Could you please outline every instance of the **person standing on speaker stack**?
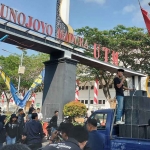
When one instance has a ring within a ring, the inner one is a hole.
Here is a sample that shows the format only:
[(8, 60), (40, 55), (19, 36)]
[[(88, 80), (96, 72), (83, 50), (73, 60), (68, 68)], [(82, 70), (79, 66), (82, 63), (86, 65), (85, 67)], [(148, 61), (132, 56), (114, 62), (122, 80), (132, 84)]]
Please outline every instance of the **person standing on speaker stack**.
[(124, 124), (123, 120), (122, 122), (121, 119), (121, 118), (123, 114), (123, 109), (124, 101), (123, 103), (124, 99), (124, 93), (123, 89), (128, 90), (132, 90), (134, 89), (130, 89), (124, 86), (124, 83), (126, 79), (123, 74), (124, 72), (124, 70), (122, 69), (118, 69), (117, 72), (117, 74), (114, 79), (114, 85), (116, 92), (116, 97), (118, 105), (117, 108), (116, 120), (116, 124)]

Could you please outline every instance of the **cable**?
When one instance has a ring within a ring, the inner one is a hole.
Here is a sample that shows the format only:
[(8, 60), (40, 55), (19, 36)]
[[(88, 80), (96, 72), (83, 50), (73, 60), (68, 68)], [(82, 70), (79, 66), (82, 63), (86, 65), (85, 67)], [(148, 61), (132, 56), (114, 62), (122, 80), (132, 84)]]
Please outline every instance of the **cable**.
[(34, 44), (29, 46), (21, 43), (17, 41), (10, 38), (6, 38), (17, 43), (23, 46), (28, 47), (30, 48), (34, 46)]
[(16, 55), (15, 53), (12, 53), (7, 50), (3, 49), (0, 49), (1, 50), (7, 52), (11, 54)]

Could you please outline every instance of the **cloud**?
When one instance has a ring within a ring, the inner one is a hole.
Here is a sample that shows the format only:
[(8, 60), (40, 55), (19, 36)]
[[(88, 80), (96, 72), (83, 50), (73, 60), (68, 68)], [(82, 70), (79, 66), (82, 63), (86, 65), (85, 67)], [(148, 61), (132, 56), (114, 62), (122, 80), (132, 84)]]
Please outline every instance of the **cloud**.
[[(136, 24), (137, 25), (139, 25), (142, 21), (144, 24), (144, 21), (140, 8), (138, 4), (136, 7), (137, 8), (135, 12), (133, 14), (132, 22)], [(141, 7), (145, 9), (147, 11), (149, 11), (150, 7), (148, 4), (150, 1), (150, 0), (141, 0), (140, 3), (141, 3)]]
[(90, 2), (94, 3), (103, 4), (107, 1), (105, 0), (83, 0), (86, 2)]
[(131, 4), (132, 5), (128, 5), (123, 8), (123, 12), (124, 14), (134, 12), (132, 11), (136, 10), (136, 7), (135, 6)]

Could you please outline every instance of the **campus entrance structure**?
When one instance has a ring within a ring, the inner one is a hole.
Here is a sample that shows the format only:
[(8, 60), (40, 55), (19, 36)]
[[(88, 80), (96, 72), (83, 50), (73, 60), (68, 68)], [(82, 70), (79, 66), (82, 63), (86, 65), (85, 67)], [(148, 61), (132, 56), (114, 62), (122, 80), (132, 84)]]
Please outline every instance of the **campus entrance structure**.
[[(71, 37), (71, 41), (76, 42), (82, 49), (87, 48), (87, 41), (83, 41), (83, 39), (79, 37), (77, 38), (73, 37), (72, 28), (66, 25), (65, 26), (65, 21), (61, 18), (60, 14), (60, 8), (64, 7), (68, 7), (68, 6), (69, 0), (64, 1), (68, 1), (68, 3), (63, 3), (63, 0), (57, 0), (57, 21), (59, 21), (59, 24), (55, 24), (60, 32), (55, 32), (56, 35), (61, 33), (62, 27), (66, 32), (70, 32), (70, 34), (66, 33), (64, 38), (66, 42), (63, 42), (61, 34), (61, 40), (55, 37), (52, 37), (53, 31), (53, 27), (50, 25), (41, 21), (30, 16), (27, 17), (24, 13), (20, 12), (16, 12), (13, 8), (1, 4), (0, 8), (1, 12), (0, 21), (0, 38), (6, 35), (10, 35), (4, 42), (14, 45), (19, 46), (30, 49), (40, 52), (50, 54), (50, 61), (44, 62), (45, 66), (45, 77), (44, 82), (43, 101), (43, 105), (42, 112), (45, 119), (51, 117), (56, 109), (59, 111), (59, 119), (62, 120), (63, 112), (63, 105), (75, 99), (76, 70), (77, 62), (97, 69), (101, 69), (106, 70), (110, 72), (115, 73), (118, 68), (118, 66), (105, 62), (100, 61), (94, 58), (86, 57), (81, 49), (75, 48), (69, 44), (70, 40)], [(125, 77), (131, 77), (134, 85), (140, 89), (140, 86), (137, 84), (140, 82), (140, 78), (145, 75), (141, 73), (126, 69), (125, 70)], [(63, 5), (62, 7), (59, 5)]]

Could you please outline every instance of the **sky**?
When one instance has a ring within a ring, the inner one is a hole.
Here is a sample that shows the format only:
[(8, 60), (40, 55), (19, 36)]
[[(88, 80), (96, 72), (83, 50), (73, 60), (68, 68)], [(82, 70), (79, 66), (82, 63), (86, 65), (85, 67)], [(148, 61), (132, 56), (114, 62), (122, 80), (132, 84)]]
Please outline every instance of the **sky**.
[[(146, 28), (145, 25), (140, 9), (138, 2), (138, 0), (70, 0), (70, 18), (69, 23), (73, 28), (74, 29), (81, 28), (87, 26), (94, 28), (96, 27), (100, 30), (106, 30), (111, 29), (120, 24), (127, 26), (127, 27), (132, 26)], [(54, 28), (55, 26), (56, 12), (56, 1), (58, 0), (0, 0), (0, 2), (4, 4), (13, 8), (19, 12), (23, 12), (24, 13), (28, 16), (29, 15), (36, 19), (38, 19), (52, 25)], [(7, 56), (11, 53), (6, 52), (1, 50), (4, 49), (12, 53), (16, 53), (21, 55), (21, 51), (19, 50), (14, 46), (1, 42), (0, 45), (0, 55)], [(150, 0), (140, 0), (141, 4), (142, 7), (148, 11), (150, 11), (150, 6), (148, 6), (148, 2), (150, 2)], [(32, 50), (27, 51), (29, 55), (34, 54), (36, 54), (36, 52)]]

